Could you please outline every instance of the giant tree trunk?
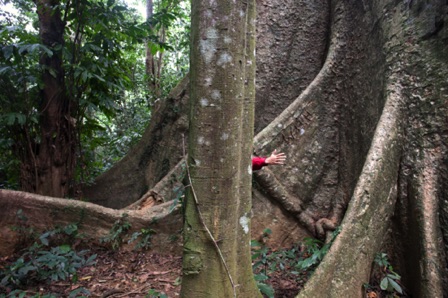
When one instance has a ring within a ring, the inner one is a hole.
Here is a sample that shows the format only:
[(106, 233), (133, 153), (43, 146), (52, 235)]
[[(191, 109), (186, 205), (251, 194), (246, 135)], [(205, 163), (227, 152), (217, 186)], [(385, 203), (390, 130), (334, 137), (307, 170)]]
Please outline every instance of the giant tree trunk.
[[(447, 181), (446, 148), (448, 84), (448, 31), (444, 26), (447, 20), (448, 4), (443, 1), (411, 1), (407, 3), (386, 1), (379, 1), (354, 9), (355, 5), (346, 1), (336, 1), (335, 8), (339, 19), (354, 20), (353, 13), (360, 16), (372, 25), (377, 24), (382, 40), (376, 51), (384, 51), (387, 69), (384, 74), (384, 96), (387, 100), (366, 159), (341, 227), (342, 231), (329, 252), (301, 293), (298, 297), (363, 297), (363, 283), (368, 282), (373, 258), (376, 253), (386, 249), (393, 257), (394, 269), (403, 276), (403, 284), (408, 293), (416, 297), (445, 297), (448, 291), (446, 261), (446, 210), (443, 203), (447, 200), (445, 188)], [(353, 28), (360, 25), (348, 22), (347, 26)], [(342, 41), (348, 41), (342, 36), (333, 37)]]
[[(255, 149), (257, 154), (266, 154), (276, 147), (288, 154), (288, 163), (285, 167), (267, 168), (254, 174), (253, 222), (257, 228), (253, 237), (265, 228), (272, 228), (273, 238), (294, 241), (307, 234), (323, 238), (338, 225), (342, 225), (342, 231), (301, 295), (305, 297), (361, 297), (363, 283), (368, 282), (374, 253), (386, 250), (397, 272), (402, 275), (404, 287), (415, 297), (448, 297), (446, 258), (448, 231), (448, 165), (446, 142), (448, 129), (447, 102), (448, 97), (447, 2), (439, 0), (394, 1), (390, 0), (374, 1), (335, 0), (331, 1), (308, 1), (258, 2), (259, 17), (258, 21), (259, 49), (257, 57), (258, 73)], [(182, 159), (181, 136), (174, 128), (180, 123), (185, 123), (185, 114), (163, 120), (162, 112), (151, 126), (152, 132), (142, 141), (142, 145), (114, 169), (97, 180), (97, 186), (90, 187), (92, 202), (98, 196), (98, 202), (119, 207), (135, 201)], [(138, 177), (138, 183), (132, 183), (127, 177)], [(171, 149), (161, 153), (153, 148)], [(178, 107), (185, 107), (185, 101), (179, 101)], [(296, 236), (282, 235), (286, 231)], [(129, 192), (125, 200), (118, 200)]]
[(183, 271), (181, 297), (260, 297), (252, 272), (250, 249), (251, 173), (251, 159), (253, 131), (255, 88), (255, 1), (237, 2), (230, 5), (226, 0), (213, 2), (194, 0), (192, 4), (191, 58), (190, 87), (191, 91), (188, 157), (188, 185), (185, 206)]
[(65, 25), (61, 18), (60, 4), (59, 0), (40, 0), (36, 2), (39, 19), (39, 34), (43, 45), (53, 50), (52, 56), (43, 53), (40, 61), (43, 71), (43, 85), (40, 112), (41, 135), (40, 142), (36, 145), (30, 141), (26, 160), (22, 162), (21, 183), (24, 190), (55, 197), (64, 197), (68, 192), (70, 182), (73, 177), (75, 156), (76, 137), (72, 115), (74, 108), (66, 94), (62, 64), (62, 50), (57, 48), (64, 45), (63, 36)]

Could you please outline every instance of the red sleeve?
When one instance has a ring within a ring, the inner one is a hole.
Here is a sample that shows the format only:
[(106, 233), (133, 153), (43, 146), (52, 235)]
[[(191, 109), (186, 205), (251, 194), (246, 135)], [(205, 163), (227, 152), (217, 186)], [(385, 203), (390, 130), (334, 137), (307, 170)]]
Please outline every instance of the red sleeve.
[(252, 160), (252, 170), (260, 170), (262, 167), (268, 165), (265, 162), (266, 158), (262, 157), (253, 157)]

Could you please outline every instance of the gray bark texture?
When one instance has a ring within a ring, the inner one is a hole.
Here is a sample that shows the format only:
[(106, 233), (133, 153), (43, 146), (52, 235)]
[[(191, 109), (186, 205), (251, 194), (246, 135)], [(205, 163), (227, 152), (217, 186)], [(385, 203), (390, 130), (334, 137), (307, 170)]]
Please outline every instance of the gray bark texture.
[[(285, 152), (288, 156), (286, 165), (267, 167), (253, 174), (252, 238), (258, 237), (266, 227), (274, 231), (266, 244), (275, 247), (285, 246), (310, 235), (324, 239), (339, 225), (342, 229), (329, 252), (301, 293), (299, 297), (363, 297), (363, 284), (369, 282), (373, 259), (377, 252), (387, 252), (395, 270), (402, 276), (402, 286), (414, 297), (448, 297), (447, 253), (448, 243), (448, 164), (447, 144), (448, 126), (448, 2), (440, 0), (395, 0), (273, 1), (258, 0), (257, 5), (257, 68), (254, 155), (267, 155), (275, 149)], [(160, 181), (157, 193), (166, 185), (163, 201), (175, 197), (168, 187), (176, 186), (182, 179), (182, 134), (187, 132), (187, 89), (180, 86), (167, 101), (161, 103), (142, 141), (130, 155), (85, 191), (86, 197), (95, 203), (120, 209), (142, 198), (151, 197), (151, 189)], [(176, 164), (179, 171), (175, 173), (170, 171)], [(171, 112), (173, 99), (177, 113)], [(165, 119), (163, 113), (174, 116)]]
[[(372, 39), (373, 30), (369, 33), (371, 51), (383, 54), (377, 62), (384, 67), (380, 73), (380, 83), (373, 84), (386, 102), (381, 111), (381, 117), (376, 125), (369, 151), (364, 159), (355, 158), (363, 161), (363, 168), (357, 179), (356, 184), (341, 224), (341, 232), (327, 255), (298, 297), (363, 297), (363, 284), (369, 282), (372, 260), (377, 252), (388, 251), (397, 265), (393, 268), (403, 276), (402, 282), (408, 294), (417, 297), (447, 297), (446, 248), (446, 210), (442, 209), (447, 199), (445, 189), (447, 177), (446, 149), (448, 84), (447, 78), (448, 46), (448, 31), (446, 27), (448, 4), (444, 1), (378, 1), (374, 2), (334, 1), (333, 6), (334, 21), (332, 28), (336, 26), (336, 20), (346, 23), (349, 34), (341, 35), (341, 30), (335, 30), (332, 39), (334, 45), (340, 44), (354, 48), (348, 37), (360, 30), (374, 29), (379, 38)], [(362, 129), (346, 126), (338, 131), (350, 130), (351, 134)], [(369, 42), (364, 45), (357, 42), (356, 45), (368, 50)], [(360, 81), (358, 75), (347, 82)], [(368, 55), (363, 58), (366, 64), (372, 57)], [(330, 55), (336, 48), (330, 47)], [(353, 22), (358, 17), (359, 21)]]
[[(16, 249), (22, 239), (28, 235), (23, 235), (23, 228), (32, 228), (36, 233), (71, 224), (77, 224), (79, 235), (100, 245), (100, 239), (109, 235), (114, 223), (120, 220), (126, 220), (131, 226), (127, 234), (123, 236), (123, 240), (128, 240), (133, 233), (142, 229), (151, 229), (157, 232), (151, 238), (151, 246), (156, 250), (168, 253), (180, 253), (181, 243), (177, 240), (173, 240), (173, 231), (180, 231), (182, 227), (182, 217), (179, 206), (170, 202), (163, 203), (149, 209), (131, 210), (118, 210), (104, 207), (87, 202), (50, 197), (18, 191), (0, 190), (1, 213), (0, 220), (0, 256), (6, 256)], [(136, 243), (128, 245), (131, 250)], [(22, 216), (17, 216), (20, 209)], [(121, 244), (126, 248), (126, 241)]]
[(215, 298), (242, 297), (261, 297), (252, 272), (250, 223), (252, 174), (251, 158), (254, 123), (255, 81), (255, 0), (243, 2), (192, 0), (192, 8), (190, 65), (190, 105), (187, 167), (188, 185), (185, 200), (185, 210), (183, 236), (184, 240), (181, 297)]

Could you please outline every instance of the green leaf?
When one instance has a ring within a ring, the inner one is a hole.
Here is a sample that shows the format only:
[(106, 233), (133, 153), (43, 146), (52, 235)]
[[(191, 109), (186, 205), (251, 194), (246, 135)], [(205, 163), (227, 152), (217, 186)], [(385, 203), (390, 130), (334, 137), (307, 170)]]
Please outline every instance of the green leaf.
[(263, 234), (267, 235), (271, 235), (272, 234), (272, 230), (268, 228), (267, 228), (263, 230)]
[(42, 244), (46, 246), (50, 245), (49, 244), (49, 242), (47, 238), (49, 235), (48, 231), (47, 233), (42, 234), (39, 238)]
[(148, 43), (149, 50), (150, 48), (151, 55), (155, 55), (160, 49), (160, 46), (158, 44), (154, 43), (150, 43), (149, 45)]
[(380, 288), (383, 290), (387, 290), (388, 286), (388, 278), (386, 277), (384, 278), (383, 278), (380, 284)]
[(6, 117), (6, 122), (8, 126), (10, 126), (14, 125), (15, 120), (16, 118), (14, 113), (9, 113), (11, 114), (7, 114)]
[(269, 285), (262, 283), (257, 283), (257, 285), (261, 293), (265, 295), (269, 298), (274, 298), (274, 289)]
[(5, 74), (12, 69), (10, 66), (3, 66), (5, 67), (0, 67), (0, 75), (4, 75)]
[(392, 279), (399, 280), (402, 278), (397, 274), (395, 273), (393, 274), (389, 274), (391, 273), (387, 274), (387, 278), (388, 277)]
[(44, 51), (47, 55), (48, 57), (52, 57), (53, 55), (53, 50), (52, 52), (49, 48), (44, 45), (39, 45), (39, 48)]
[(254, 279), (257, 281), (264, 281), (269, 279), (269, 277), (262, 273), (254, 275)]
[(95, 74), (93, 76), (102, 82), (106, 82), (103, 78)]
[(57, 77), (57, 73), (53, 68), (49, 68), (48, 70), (51, 76), (55, 78)]
[(397, 282), (392, 279), (388, 279), (388, 280), (390, 284), (393, 288), (396, 291), (400, 294), (403, 294), (402, 288), (401, 287)]
[(71, 249), (70, 245), (66, 244), (62, 244), (64, 245), (60, 245), (59, 248), (62, 253), (67, 253), (71, 251)]
[(29, 265), (27, 265), (25, 266), (21, 268), (20, 267), (19, 273), (23, 274), (24, 275), (28, 274), (28, 272), (33, 271), (35, 271), (37, 268), (35, 266)]
[(71, 235), (77, 231), (78, 229), (77, 225), (75, 224), (70, 224), (66, 226), (65, 226), (63, 230), (65, 234), (70, 235)]
[(30, 46), (29, 44), (29, 49), (27, 50), (31, 53), (34, 53), (36, 50), (37, 48), (38, 50), (40, 45), (38, 44), (31, 44)]
[(262, 246), (261, 243), (255, 240), (251, 240), (251, 247), (261, 247)]
[(16, 113), (16, 119), (17, 117), (18, 124), (23, 125), (26, 123), (26, 116), (22, 114), (18, 113), (17, 115)]
[(28, 52), (28, 50), (30, 46), (29, 44), (24, 44), (26, 45), (20, 45), (18, 48), (18, 52), (21, 56), (24, 53)]

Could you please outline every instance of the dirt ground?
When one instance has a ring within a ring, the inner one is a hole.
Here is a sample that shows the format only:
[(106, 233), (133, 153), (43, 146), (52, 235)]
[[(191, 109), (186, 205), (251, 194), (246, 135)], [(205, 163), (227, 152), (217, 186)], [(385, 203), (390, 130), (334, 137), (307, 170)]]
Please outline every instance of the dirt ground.
[[(165, 293), (167, 297), (179, 297), (182, 261), (180, 256), (158, 254), (160, 253), (129, 251), (114, 251), (102, 248), (90, 248), (90, 254), (97, 254), (95, 265), (81, 268), (78, 272), (78, 281), (72, 284), (68, 281), (29, 285), (26, 290), (30, 297), (51, 293), (56, 297), (69, 297), (70, 292), (80, 287), (87, 289), (90, 293), (88, 297), (114, 298), (129, 297), (139, 297), (156, 298)], [(299, 287), (293, 279), (273, 273), (267, 283), (272, 285), (275, 291), (275, 297), (282, 298), (296, 297)], [(0, 259), (0, 269), (14, 261), (18, 256), (13, 256)]]
[[(63, 281), (49, 283), (45, 282), (38, 283), (32, 282), (32, 276), (27, 277), (28, 284), (20, 289), (28, 294), (25, 297), (40, 298), (92, 297), (103, 298), (120, 298), (124, 297), (153, 298), (179, 297), (181, 280), (182, 257), (178, 255), (161, 254), (150, 251), (121, 250), (115, 251), (109, 248), (93, 245), (88, 245), (87, 257), (94, 254), (96, 255), (93, 265), (83, 267), (77, 271), (78, 277), (77, 282)], [(290, 298), (295, 297), (311, 275), (310, 271), (297, 272), (286, 262), (282, 268), (272, 267), (272, 262), (277, 262), (279, 253), (269, 251), (264, 258), (269, 261), (258, 267), (257, 271), (264, 270), (269, 277), (265, 283), (271, 286), (275, 290), (274, 298)], [(378, 278), (372, 287), (366, 291), (366, 298), (379, 298), (388, 297), (388, 293), (380, 290)], [(21, 256), (19, 254), (0, 258), (0, 272), (15, 262)], [(16, 295), (7, 295), (11, 290), (0, 285), (0, 298), (7, 297), (24, 297)], [(89, 293), (73, 295), (74, 290), (85, 288)], [(410, 297), (407, 293), (393, 297)], [(302, 252), (296, 251), (294, 258), (299, 256)], [(300, 257), (308, 257), (306, 254)]]

